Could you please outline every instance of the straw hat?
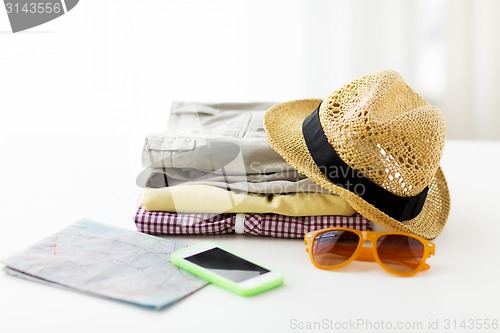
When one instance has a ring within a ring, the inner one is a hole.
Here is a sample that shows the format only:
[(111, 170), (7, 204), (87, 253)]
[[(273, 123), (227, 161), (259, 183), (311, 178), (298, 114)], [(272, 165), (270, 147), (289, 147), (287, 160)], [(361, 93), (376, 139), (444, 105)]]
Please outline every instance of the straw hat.
[(441, 233), (449, 216), (450, 200), (446, 180), (439, 164), (445, 140), (445, 122), (441, 111), (428, 103), (408, 86), (400, 75), (393, 71), (381, 71), (361, 77), (334, 92), (324, 100), (316, 99), (297, 100), (276, 105), (267, 110), (264, 120), (265, 129), (271, 145), (285, 160), (303, 174), (324, 188), (343, 197), (360, 214), (387, 229), (412, 233), (427, 239), (433, 239)]

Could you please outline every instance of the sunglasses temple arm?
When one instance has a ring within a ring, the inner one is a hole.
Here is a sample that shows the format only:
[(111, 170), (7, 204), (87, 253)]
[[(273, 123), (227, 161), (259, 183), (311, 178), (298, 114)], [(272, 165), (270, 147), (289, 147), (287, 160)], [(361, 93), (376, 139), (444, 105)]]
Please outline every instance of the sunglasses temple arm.
[(424, 271), (429, 269), (431, 267), (426, 263), (425, 263), (421, 266), (420, 271)]

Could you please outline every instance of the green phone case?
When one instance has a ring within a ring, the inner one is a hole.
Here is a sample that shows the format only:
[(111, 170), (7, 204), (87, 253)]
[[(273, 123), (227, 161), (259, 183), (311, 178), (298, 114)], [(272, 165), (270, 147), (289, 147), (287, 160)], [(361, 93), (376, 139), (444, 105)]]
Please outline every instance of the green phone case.
[[(171, 258), (172, 264), (208, 281), (223, 288), (243, 296), (251, 296), (265, 291), (281, 285), (283, 282), (283, 276), (282, 274), (256, 262), (238, 254), (228, 250), (212, 242), (205, 242), (179, 250), (172, 253)], [(244, 288), (236, 282), (233, 281), (227, 278), (186, 260), (180, 256), (184, 252), (200, 247), (208, 246), (206, 245), (210, 245), (217, 247), (241, 258), (267, 269), (275, 274), (275, 278), (271, 279), (251, 288)]]

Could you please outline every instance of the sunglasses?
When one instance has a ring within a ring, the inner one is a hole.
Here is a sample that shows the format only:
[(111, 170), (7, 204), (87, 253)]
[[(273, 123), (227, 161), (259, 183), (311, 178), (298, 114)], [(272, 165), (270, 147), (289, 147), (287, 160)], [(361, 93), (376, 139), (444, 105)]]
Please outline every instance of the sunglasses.
[[(354, 260), (369, 261), (375, 261), (387, 271), (400, 276), (411, 276), (430, 267), (425, 263), (426, 259), (435, 254), (435, 244), (420, 237), (411, 234), (400, 232), (379, 232), (363, 231), (347, 228), (328, 228), (306, 233), (304, 241), (313, 264), (320, 269), (334, 269), (343, 267)], [(362, 246), (367, 240), (372, 244), (371, 248)]]

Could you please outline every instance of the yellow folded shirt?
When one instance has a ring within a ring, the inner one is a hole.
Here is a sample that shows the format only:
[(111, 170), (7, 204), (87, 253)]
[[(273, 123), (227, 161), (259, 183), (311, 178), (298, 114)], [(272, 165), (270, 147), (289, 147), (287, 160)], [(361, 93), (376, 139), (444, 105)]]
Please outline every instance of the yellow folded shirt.
[(215, 214), (228, 213), (271, 213), (290, 216), (307, 216), (333, 215), (352, 216), (356, 211), (343, 199), (337, 195), (321, 193), (301, 193), (274, 195), (269, 196), (254, 194), (238, 193), (207, 185), (178, 185), (170, 187), (154, 189), (143, 189), (140, 205), (149, 211), (161, 211), (183, 213), (211, 213)]

